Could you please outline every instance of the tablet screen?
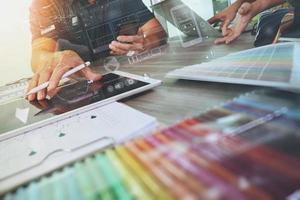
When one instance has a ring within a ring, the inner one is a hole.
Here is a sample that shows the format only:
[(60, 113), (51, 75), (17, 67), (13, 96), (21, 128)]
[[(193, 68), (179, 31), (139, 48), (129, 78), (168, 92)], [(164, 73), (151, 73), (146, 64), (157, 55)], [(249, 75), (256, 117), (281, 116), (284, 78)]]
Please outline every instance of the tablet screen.
[(37, 101), (29, 102), (24, 99), (18, 99), (6, 104), (0, 105), (0, 119), (1, 123), (0, 128), (0, 135), (7, 132), (47, 119), (55, 115), (57, 115), (88, 105), (92, 103), (101, 101), (120, 94), (145, 86), (149, 84), (145, 82), (111, 73), (109, 74), (103, 75), (102, 80), (91, 83), (85, 80), (74, 83), (61, 88), (57, 95), (49, 100)]

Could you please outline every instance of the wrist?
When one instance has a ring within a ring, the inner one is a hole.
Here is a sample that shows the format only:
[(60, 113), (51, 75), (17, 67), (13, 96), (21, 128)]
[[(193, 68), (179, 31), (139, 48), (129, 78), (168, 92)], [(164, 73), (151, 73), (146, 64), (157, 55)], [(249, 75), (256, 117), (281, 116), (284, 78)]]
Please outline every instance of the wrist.
[(237, 12), (242, 5), (242, 4), (246, 2), (251, 3), (255, 2), (255, 0), (237, 0), (236, 2), (232, 4), (232, 5), (236, 11)]
[(234, 11), (237, 12), (241, 5), (243, 4), (244, 0), (238, 0), (234, 2), (231, 6)]
[(70, 55), (74, 53), (74, 51), (70, 50), (62, 50), (64, 51), (59, 51), (53, 52), (53, 58), (60, 58), (62, 56), (66, 55)]
[(249, 13), (252, 18), (256, 16), (258, 14), (264, 10), (265, 10), (264, 7), (264, 6), (260, 1), (256, 1), (251, 4), (251, 9)]
[(252, 8), (251, 13), (253, 17), (260, 13), (261, 12), (270, 8), (274, 6), (279, 5), (285, 2), (284, 0), (256, 0), (256, 1), (252, 3), (253, 10)]

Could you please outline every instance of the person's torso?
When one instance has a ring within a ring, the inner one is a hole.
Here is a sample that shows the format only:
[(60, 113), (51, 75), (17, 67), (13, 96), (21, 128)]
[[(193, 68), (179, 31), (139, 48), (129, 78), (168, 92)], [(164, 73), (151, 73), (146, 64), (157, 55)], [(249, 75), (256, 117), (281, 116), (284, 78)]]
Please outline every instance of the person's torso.
[[(88, 49), (93, 57), (99, 57), (107, 56), (109, 52), (108, 46), (111, 41), (116, 40), (118, 25), (131, 20), (139, 21), (140, 12), (145, 12), (145, 10), (139, 10), (141, 1), (129, 0), (96, 0), (95, 4), (91, 4), (86, 0), (52, 0), (52, 8), (54, 15), (50, 16), (51, 20), (50, 24), (53, 23), (56, 28), (56, 36), (61, 50), (76, 48), (80, 48), (80, 44), (84, 46)], [(48, 7), (44, 9), (50, 9)], [(80, 53), (80, 50), (76, 51)]]

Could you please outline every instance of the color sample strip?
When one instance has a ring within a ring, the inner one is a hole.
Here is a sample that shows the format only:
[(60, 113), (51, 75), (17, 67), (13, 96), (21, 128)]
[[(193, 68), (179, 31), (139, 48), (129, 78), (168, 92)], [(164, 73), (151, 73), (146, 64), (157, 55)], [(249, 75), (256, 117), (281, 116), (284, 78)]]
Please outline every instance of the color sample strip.
[[(164, 156), (175, 163), (175, 165), (178, 165), (183, 169), (191, 175), (185, 177), (189, 177), (189, 180), (191, 179), (190, 177), (195, 177), (199, 183), (198, 185), (205, 184), (208, 189), (205, 190), (209, 192), (209, 188), (214, 189), (218, 191), (220, 196), (224, 195), (226, 197), (233, 199), (246, 199), (243, 195), (229, 184), (228, 184), (217, 177), (213, 174), (210, 174), (209, 172), (202, 168), (195, 165), (190, 161), (186, 155), (186, 152), (182, 152), (182, 148), (178, 148), (180, 147), (173, 144), (169, 150), (164, 153)], [(154, 146), (153, 147), (157, 148), (162, 145), (164, 144), (158, 140), (154, 137), (150, 136), (146, 138), (149, 143)], [(204, 190), (201, 194), (205, 194)]]
[(153, 177), (150, 173), (148, 173), (146, 169), (136, 160), (134, 158), (123, 146), (117, 146), (116, 149), (117, 152), (120, 156), (124, 163), (126, 163), (131, 169), (133, 171), (138, 175), (144, 184), (153, 195), (158, 199), (164, 199), (168, 200), (169, 199), (171, 200), (172, 198), (168, 192), (162, 189), (162, 188)]
[[(130, 142), (126, 144), (126, 146), (130, 152), (131, 151), (137, 158), (160, 182), (163, 185), (170, 191), (172, 191), (173, 194), (176, 199), (189, 199), (193, 200), (194, 199), (198, 199), (197, 195), (192, 193), (192, 191), (187, 187), (177, 180), (167, 171), (162, 167), (156, 163), (151, 161), (153, 160), (148, 156), (150, 155), (145, 154), (133, 143)], [(174, 187), (176, 187), (176, 190), (174, 190)]]
[(75, 166), (75, 174), (76, 180), (79, 186), (81, 192), (84, 199), (89, 200), (95, 200), (99, 197), (96, 196), (99, 194), (95, 186), (93, 186), (93, 181), (88, 178), (89, 176), (85, 170), (83, 163), (76, 163)]
[[(250, 94), (236, 99), (220, 108), (213, 109), (194, 118), (188, 119), (162, 131), (143, 138), (130, 141), (124, 144), (87, 158), (49, 176), (30, 183), (25, 187), (18, 188), (15, 193), (7, 194), (4, 199), (34, 200), (67, 199), (78, 200), (85, 199), (89, 200), (104, 199), (111, 200), (115, 199), (128, 200), (183, 199), (187, 200), (206, 199), (259, 199), (263, 200), (274, 199), (285, 199), (300, 189), (300, 152), (293, 152), (300, 144), (300, 138), (295, 128), (300, 127), (300, 115), (298, 115), (299, 108), (295, 108), (298, 98), (294, 102), (290, 102), (295, 98), (281, 100), (275, 92)], [(277, 119), (270, 118), (271, 108), (280, 108), (285, 106), (287, 110), (293, 108), (293, 114), (284, 113)], [(233, 131), (242, 127), (249, 127), (254, 120), (259, 121), (263, 117), (270, 117), (269, 121), (260, 123), (241, 132)], [(263, 104), (270, 104), (264, 108)]]
[(50, 183), (49, 178), (43, 178), (40, 183), (41, 190), (40, 188), (41, 197), (42, 199), (49, 200), (54, 199), (55, 196), (52, 195), (54, 194), (51, 182)]
[(107, 150), (105, 155), (106, 155), (112, 164), (119, 172), (124, 181), (124, 182), (127, 187), (129, 191), (135, 199), (139, 200), (143, 200), (143, 199), (147, 200), (151, 200), (155, 199), (153, 195), (146, 188), (141, 186), (143, 185), (141, 181), (136, 175), (136, 174), (131, 172), (128, 168), (119, 158), (116, 152), (112, 150)]
[[(160, 156), (160, 152), (156, 153), (154, 152), (155, 153), (151, 153), (147, 154), (152, 157), (153, 162), (156, 162), (169, 173), (177, 179), (182, 183), (185, 183), (190, 190), (200, 198), (205, 198), (205, 192), (208, 188), (200, 182), (196, 182), (198, 181), (193, 177), (188, 174), (181, 168), (175, 165), (168, 160), (165, 156), (161, 155)], [(137, 140), (137, 145), (141, 147), (145, 151), (149, 151), (153, 150), (153, 147), (148, 144), (146, 140)]]
[(25, 194), (25, 189), (22, 187), (20, 187), (17, 191), (16, 196), (18, 197), (15, 199), (21, 200), (25, 200), (26, 199)]
[(26, 194), (27, 198), (25, 199), (35, 200), (39, 200), (38, 191), (38, 186), (37, 184), (39, 183), (35, 182), (32, 182), (28, 187), (27, 192), (27, 196)]
[(110, 163), (108, 159), (103, 155), (98, 154), (96, 157), (96, 159), (97, 163), (101, 170), (106, 181), (110, 184), (115, 195), (117, 199), (124, 200), (131, 200), (132, 198), (130, 194), (130, 193), (127, 192), (122, 183), (122, 181), (118, 173), (113, 167)]
[[(176, 141), (176, 145), (173, 145), (177, 148), (171, 151), (184, 152), (184, 155), (181, 156), (181, 158), (187, 158), (196, 165), (207, 170), (211, 173), (217, 176), (222, 180), (226, 181), (233, 186), (237, 187), (236, 188), (241, 190), (241, 192), (245, 192), (247, 197), (248, 196), (252, 199), (270, 199), (270, 197), (264, 192), (252, 185), (248, 187), (243, 187), (241, 184), (241, 178), (238, 177), (234, 174), (217, 163), (213, 162), (209, 162), (204, 158), (200, 156), (190, 148), (184, 146), (180, 143)], [(174, 143), (171, 139), (160, 133), (158, 134), (154, 134), (154, 137), (161, 141), (162, 143), (167, 144)]]
[(71, 200), (79, 200), (83, 199), (81, 192), (80, 194), (80, 189), (78, 184), (76, 182), (75, 174), (75, 170), (71, 168), (66, 168), (64, 171), (64, 173), (66, 177), (63, 181), (63, 185), (64, 183), (66, 187), (67, 196), (69, 197), (66, 199)]

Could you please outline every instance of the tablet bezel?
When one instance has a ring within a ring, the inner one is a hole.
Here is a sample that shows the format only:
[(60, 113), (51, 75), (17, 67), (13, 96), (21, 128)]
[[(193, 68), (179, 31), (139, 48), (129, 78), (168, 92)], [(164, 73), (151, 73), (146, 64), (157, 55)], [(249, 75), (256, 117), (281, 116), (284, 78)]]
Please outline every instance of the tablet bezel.
[(3, 133), (0, 136), (0, 142), (1, 142), (7, 139), (29, 132), (34, 129), (41, 128), (46, 125), (60, 121), (72, 116), (85, 112), (89, 110), (92, 110), (100, 106), (103, 106), (108, 104), (125, 98), (134, 95), (151, 89), (158, 86), (162, 83), (162, 81), (143, 76), (136, 75), (125, 72), (119, 71), (113, 71), (115, 72), (111, 72), (111, 73), (140, 81), (147, 83), (149, 84), (126, 92), (91, 104), (63, 113), (59, 115), (54, 116), (48, 119), (42, 120), (14, 130)]

